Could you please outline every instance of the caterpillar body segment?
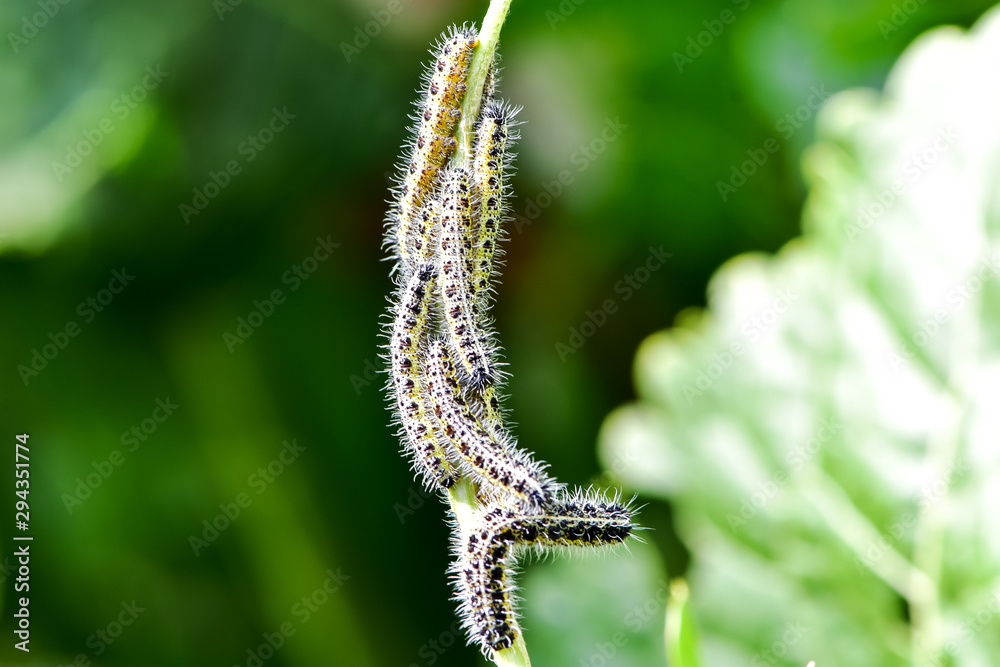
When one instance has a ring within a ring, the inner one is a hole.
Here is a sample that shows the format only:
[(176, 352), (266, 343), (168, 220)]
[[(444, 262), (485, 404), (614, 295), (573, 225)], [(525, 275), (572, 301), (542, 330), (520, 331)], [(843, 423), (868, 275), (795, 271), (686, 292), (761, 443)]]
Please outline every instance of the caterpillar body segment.
[(488, 305), (486, 301), (495, 271), (495, 260), (499, 252), (498, 243), (504, 239), (503, 223), (507, 210), (505, 201), (506, 187), (506, 174), (511, 157), (510, 148), (518, 137), (514, 118), (520, 109), (492, 101), (483, 108), (477, 131), (477, 139), (472, 162), (472, 173), (473, 185), (478, 195), (478, 209), (473, 228), (473, 243), (468, 265), (472, 280), (477, 304), (481, 312), (485, 312)]
[(467, 88), (466, 80), (473, 51), (479, 42), (475, 28), (452, 26), (441, 38), (433, 52), (434, 60), (424, 77), (424, 84), (411, 131), (411, 138), (405, 150), (395, 191), (395, 202), (387, 221), (386, 245), (391, 249), (405, 276), (414, 266), (414, 226), (422, 208), (432, 195), (440, 172), (454, 152), (456, 145), (454, 134), (461, 116), (460, 108)]
[(545, 552), (552, 549), (608, 547), (623, 543), (635, 530), (630, 509), (615, 501), (608, 501), (590, 493), (554, 502), (540, 512), (525, 513), (499, 503), (483, 507), (474, 525), (453, 540), (456, 557), (450, 573), (456, 590), (455, 598), (459, 603), (462, 623), (471, 643), (477, 643), (486, 657), (492, 659), (494, 653), (511, 647), (521, 631), (516, 620), (515, 588), (512, 579), (515, 559), (519, 552), (530, 550)]
[(449, 350), (441, 340), (432, 342), (428, 348), (425, 366), (427, 389), (437, 430), (448, 450), (455, 453), (462, 469), (477, 481), (484, 496), (503, 499), (532, 511), (537, 511), (554, 496), (560, 487), (545, 474), (544, 468), (507, 438), (498, 438), (480, 422), (466, 401)]
[(488, 386), (479, 391), (471, 390), (466, 391), (466, 400), (476, 412), (478, 418), (482, 424), (495, 438), (500, 439), (507, 437), (504, 417), (499, 392), (496, 386)]
[(472, 250), (472, 213), (475, 200), (467, 169), (453, 165), (446, 173), (442, 185), (442, 209), (440, 231), (440, 250), (438, 260), (441, 301), (445, 326), (454, 360), (461, 373), (463, 386), (479, 389), (495, 384), (500, 375), (494, 360), (494, 346), (490, 332), (483, 327), (477, 314), (474, 290), (467, 262)]
[(429, 308), (436, 281), (435, 267), (429, 263), (418, 266), (399, 293), (391, 329), (388, 353), (390, 365), (390, 386), (394, 403), (396, 419), (401, 428), (400, 435), (407, 453), (415, 470), (420, 473), (426, 487), (450, 488), (458, 479), (458, 472), (449, 460), (446, 453), (437, 440), (434, 423), (427, 400), (426, 382), (419, 366), (429, 325)]

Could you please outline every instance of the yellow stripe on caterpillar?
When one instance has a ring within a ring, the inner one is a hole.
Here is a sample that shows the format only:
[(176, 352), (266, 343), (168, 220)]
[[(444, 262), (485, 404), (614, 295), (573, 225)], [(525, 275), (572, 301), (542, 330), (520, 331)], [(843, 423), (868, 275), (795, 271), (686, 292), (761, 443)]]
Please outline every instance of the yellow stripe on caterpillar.
[(424, 95), (418, 107), (417, 123), (412, 132), (412, 150), (404, 162), (404, 171), (398, 190), (397, 206), (392, 215), (389, 243), (393, 245), (405, 275), (414, 266), (413, 227), (421, 209), (435, 189), (438, 173), (455, 150), (456, 141), (453, 135), (461, 116), (460, 107), (466, 91), (466, 80), (473, 50), (479, 44), (475, 29), (453, 27), (442, 36), (435, 53), (435, 60), (425, 77)]
[(442, 208), (440, 232), (440, 250), (438, 258), (440, 290), (445, 324), (453, 357), (462, 375), (462, 385), (478, 389), (495, 384), (498, 372), (493, 359), (493, 345), (490, 334), (480, 326), (467, 261), (471, 248), (473, 193), (470, 188), (468, 172), (463, 166), (452, 166), (444, 173), (442, 187)]
[(458, 474), (435, 436), (435, 425), (427, 404), (426, 383), (420, 365), (421, 352), (425, 342), (429, 321), (429, 307), (436, 281), (435, 270), (432, 264), (425, 264), (417, 267), (406, 284), (402, 286), (396, 304), (389, 345), (390, 385), (394, 401), (396, 418), (400, 426), (405, 450), (411, 459), (413, 468), (421, 474), (427, 487), (451, 488), (458, 479)]
[(507, 154), (510, 144), (515, 138), (513, 117), (520, 110), (493, 101), (484, 107), (478, 127), (472, 165), (473, 185), (478, 194), (478, 213), (473, 229), (473, 243), (468, 264), (477, 304), (484, 310), (494, 268), (494, 260), (498, 249), (497, 245), (503, 234), (503, 217), (506, 211), (505, 199), (505, 168), (509, 158)]

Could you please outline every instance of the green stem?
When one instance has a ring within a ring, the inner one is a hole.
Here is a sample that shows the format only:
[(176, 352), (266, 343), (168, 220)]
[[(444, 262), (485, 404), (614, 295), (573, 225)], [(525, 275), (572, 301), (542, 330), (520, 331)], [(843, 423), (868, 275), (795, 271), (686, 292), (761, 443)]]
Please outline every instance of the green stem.
[(461, 163), (470, 155), (475, 122), (479, 115), (484, 86), (488, 72), (494, 61), (501, 29), (506, 19), (512, 0), (491, 0), (490, 4), (479, 33), (479, 44), (473, 55), (467, 80), (467, 88), (462, 107), (462, 116), (456, 133), (457, 147), (455, 157), (456, 162)]
[(464, 536), (469, 528), (474, 522), (475, 514), (478, 510), (478, 504), (476, 500), (476, 494), (478, 490), (475, 483), (464, 477), (448, 490), (451, 508), (459, 527), (461, 535)]

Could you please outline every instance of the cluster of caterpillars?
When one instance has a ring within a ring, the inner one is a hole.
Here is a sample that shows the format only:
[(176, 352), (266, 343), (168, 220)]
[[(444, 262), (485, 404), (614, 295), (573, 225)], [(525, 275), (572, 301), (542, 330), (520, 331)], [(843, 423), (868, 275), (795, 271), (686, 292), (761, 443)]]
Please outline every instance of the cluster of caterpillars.
[(505, 211), (505, 198), (518, 110), (494, 100), (494, 71), (491, 66), (484, 88), (471, 156), (457, 160), (455, 131), (461, 119), (470, 62), (479, 43), (475, 29), (452, 27), (441, 37), (425, 80), (410, 142), (406, 148), (386, 228), (386, 242), (395, 260), (396, 289), (388, 332), (389, 391), (404, 450), (427, 487), (448, 490), (463, 476), (476, 483), (479, 509), (471, 526), (455, 523), (453, 577), (462, 620), (471, 642), (477, 642), (487, 657), (512, 646), (520, 632), (515, 615), (512, 574), (517, 554), (526, 550), (578, 546), (591, 547), (620, 544), (635, 530), (629, 506), (590, 491), (570, 493), (546, 473), (546, 466), (518, 447), (505, 427), (497, 389), (502, 379), (495, 337), (487, 317)]

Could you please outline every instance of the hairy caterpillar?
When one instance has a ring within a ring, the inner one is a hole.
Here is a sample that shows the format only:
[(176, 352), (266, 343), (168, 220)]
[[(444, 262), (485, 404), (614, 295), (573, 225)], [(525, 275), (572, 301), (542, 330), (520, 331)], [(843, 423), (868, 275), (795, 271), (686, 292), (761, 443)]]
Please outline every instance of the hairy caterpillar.
[(478, 392), (472, 391), (467, 392), (466, 400), (477, 410), (477, 416), (484, 427), (498, 440), (504, 438), (506, 431), (504, 425), (503, 413), (498, 392), (496, 386), (487, 386)]
[(419, 106), (412, 134), (411, 152), (402, 165), (404, 173), (398, 188), (395, 210), (390, 213), (387, 243), (394, 246), (404, 274), (414, 265), (412, 239), (414, 222), (422, 206), (434, 189), (438, 173), (455, 149), (456, 141), (453, 135), (461, 116), (460, 106), (466, 91), (466, 78), (472, 53), (478, 43), (477, 32), (471, 28), (453, 26), (442, 37), (436, 50), (434, 63), (426, 75), (425, 95)]
[(412, 247), (412, 255), (415, 261), (419, 262), (432, 261), (437, 248), (436, 243), (441, 214), (441, 200), (433, 199), (426, 204), (418, 216)]
[(512, 573), (515, 559), (519, 552), (529, 550), (543, 551), (553, 548), (610, 546), (624, 542), (636, 528), (632, 521), (632, 510), (615, 499), (608, 501), (593, 494), (576, 494), (571, 498), (552, 503), (544, 511), (526, 514), (501, 504), (485, 507), (468, 531), (454, 540), (456, 559), (450, 571), (456, 591), (455, 599), (460, 602), (460, 614), (471, 643), (478, 642), (484, 655), (491, 659), (493, 653), (511, 647), (520, 631), (516, 619)]
[[(505, 151), (509, 142), (517, 138), (512, 131), (514, 114), (519, 111), (493, 101), (495, 78), (495, 66), (490, 66), (484, 88), (483, 105), (477, 131), (477, 139), (472, 160), (472, 187), (478, 192), (478, 205), (474, 211), (471, 233), (471, 250), (466, 259), (466, 267), (473, 289), (473, 305), (476, 310), (478, 325), (485, 329), (489, 326), (484, 315), (489, 305), (487, 298), (490, 291), (490, 280), (494, 272), (494, 259), (499, 252), (498, 243), (502, 236), (502, 223), (505, 206), (503, 198), (504, 186)], [(501, 437), (503, 420), (495, 385), (487, 385), (476, 391), (470, 391), (468, 399), (476, 408), (482, 422), (495, 437)]]
[(420, 368), (420, 352), (428, 327), (430, 299), (434, 292), (436, 278), (433, 264), (428, 263), (418, 266), (406, 284), (401, 288), (395, 311), (389, 344), (390, 384), (394, 394), (397, 420), (401, 427), (400, 437), (405, 437), (404, 449), (410, 453), (414, 469), (420, 472), (427, 487), (451, 488), (458, 479), (458, 475), (435, 436), (434, 425), (426, 400), (425, 380)]
[(485, 495), (502, 498), (508, 494), (530, 510), (537, 510), (560, 488), (544, 474), (544, 467), (538, 464), (506, 438), (499, 439), (482, 425), (465, 401), (448, 349), (439, 339), (428, 346), (425, 367), (427, 388), (437, 429), (450, 448), (460, 456), (462, 468), (481, 484), (481, 490)]
[(439, 273), (444, 319), (454, 358), (463, 375), (463, 385), (478, 389), (494, 384), (498, 373), (492, 358), (492, 344), (489, 333), (481, 327), (477, 317), (472, 284), (466, 261), (472, 248), (472, 212), (475, 201), (467, 170), (460, 166), (452, 166), (444, 175), (442, 187), (442, 209), (440, 231)]
[(502, 237), (502, 224), (506, 207), (504, 202), (506, 154), (510, 143), (517, 139), (513, 118), (520, 109), (491, 101), (484, 107), (477, 131), (477, 139), (472, 164), (473, 184), (479, 196), (478, 216), (473, 227), (473, 244), (468, 264), (476, 300), (481, 309), (487, 307), (485, 302), (494, 270), (494, 259), (498, 250), (497, 243)]
[[(475, 29), (452, 27), (441, 37), (424, 80), (424, 92), (394, 191), (395, 200), (388, 215), (385, 243), (396, 254), (396, 294), (388, 336), (389, 392), (404, 449), (427, 487), (450, 489), (455, 560), (450, 569), (465, 631), (489, 659), (508, 648), (521, 652), (513, 583), (515, 559), (521, 552), (621, 544), (635, 532), (631, 507), (590, 492), (569, 493), (507, 433), (497, 392), (503, 377), (487, 315), (499, 253), (512, 142), (517, 139), (515, 116), (519, 109), (495, 101), (496, 62), (489, 63), (481, 97), (466, 99), (468, 71), (479, 41)], [(475, 145), (462, 160), (455, 159), (456, 133), (463, 111), (478, 106), (464, 122), (475, 129)], [(495, 46), (495, 33), (491, 37), (480, 51), (487, 59)]]

